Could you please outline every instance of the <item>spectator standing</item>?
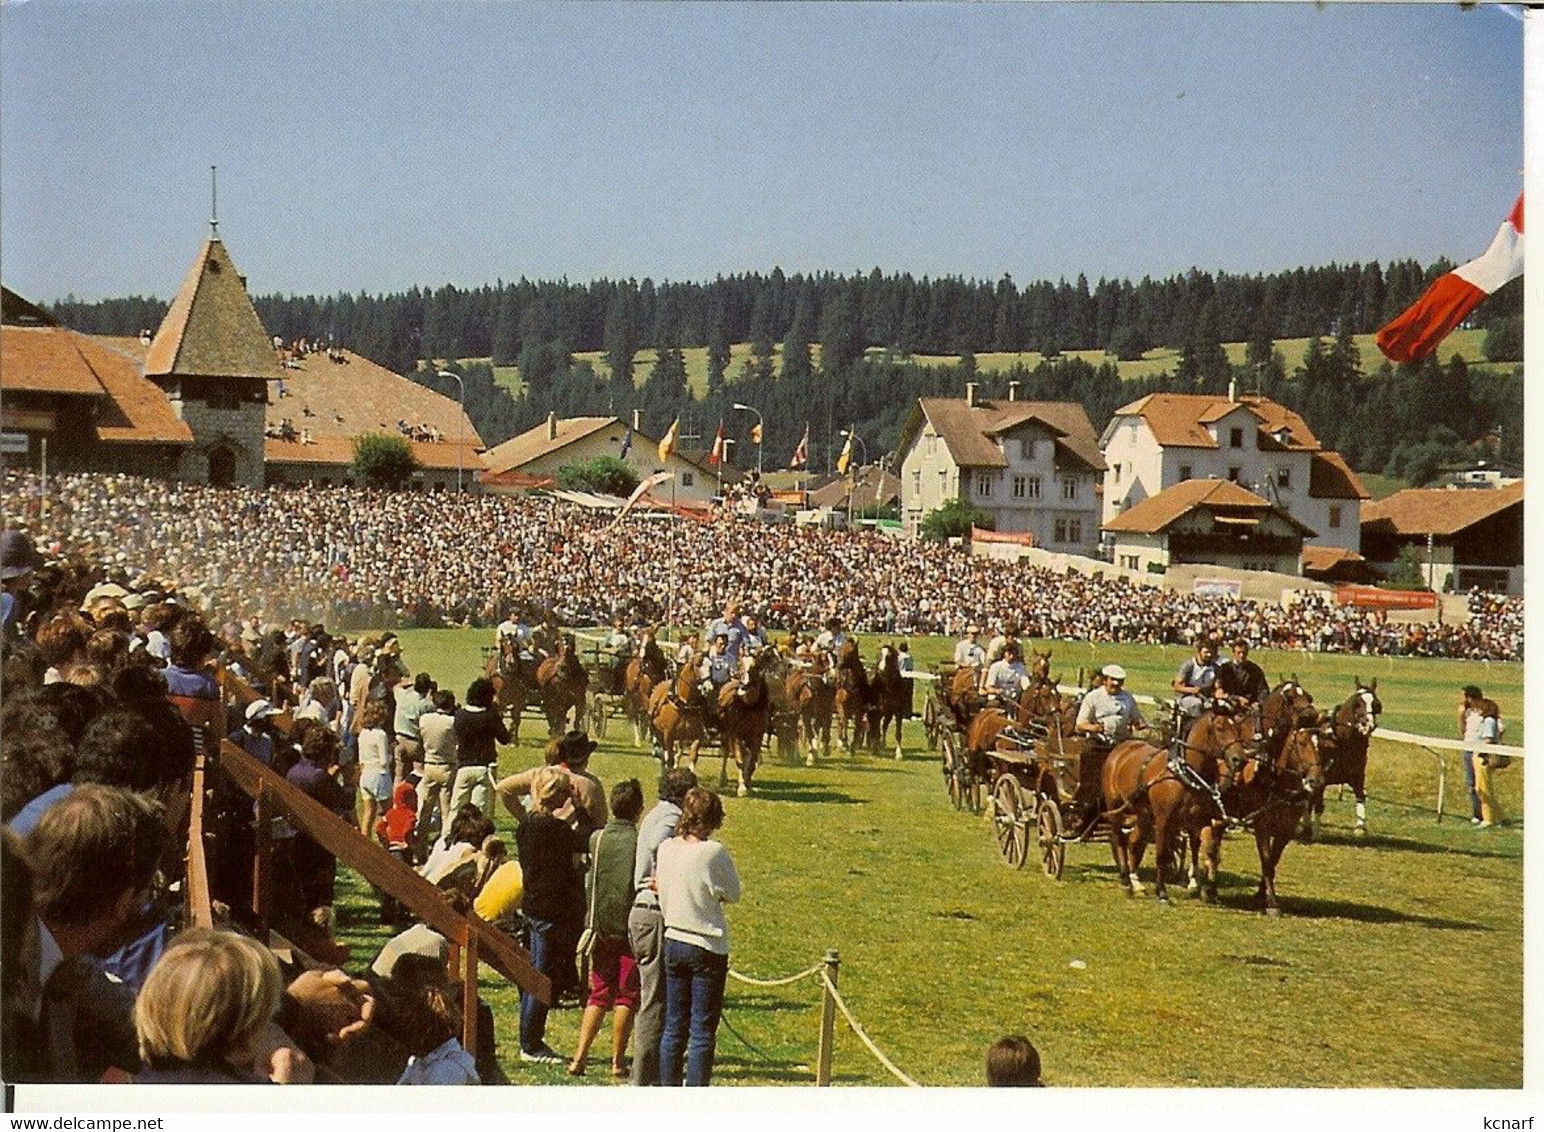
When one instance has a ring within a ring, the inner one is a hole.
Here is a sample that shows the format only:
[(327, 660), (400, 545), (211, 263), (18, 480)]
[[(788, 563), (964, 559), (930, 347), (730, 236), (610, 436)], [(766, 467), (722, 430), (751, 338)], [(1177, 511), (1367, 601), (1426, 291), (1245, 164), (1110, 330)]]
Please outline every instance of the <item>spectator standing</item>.
[(424, 749), (420, 726), (421, 717), (433, 708), (431, 697), (435, 685), (428, 673), (419, 673), (410, 686), (400, 687), (397, 692), (393, 726), (395, 737), (395, 757), (394, 780), (399, 782), (406, 778), (424, 763)]
[(660, 778), (658, 802), (644, 818), (639, 827), (634, 870), (634, 901), (628, 917), (628, 940), (639, 971), (639, 1001), (635, 1014), (635, 1031), (632, 1085), (648, 1087), (659, 1083), (659, 1050), (664, 1011), (663, 984), (664, 925), (654, 879), (659, 845), (674, 835), (686, 794), (698, 784), (694, 772), (685, 766), (666, 770)]
[(638, 971), (628, 943), (628, 918), (633, 898), (638, 835), (637, 824), (645, 800), (639, 781), (630, 778), (613, 788), (611, 796), (612, 819), (590, 838), (591, 867), (587, 879), (587, 916), (584, 928), (593, 933), (590, 967), (589, 998), (582, 1017), (578, 1040), (567, 1072), (574, 1077), (584, 1075), (586, 1057), (600, 1029), (606, 1010), (614, 1010), (611, 1076), (622, 1079), (626, 1074), (625, 1055), (638, 999)]
[(433, 693), (431, 710), (420, 715), (417, 721), (422, 742), (423, 768), (418, 788), (417, 838), (421, 849), (425, 851), (438, 830), (449, 829), (453, 788), (458, 766), (458, 752), (454, 721), (456, 706), (454, 694), (447, 688)]
[(656, 878), (665, 929), (665, 1018), (660, 1047), (660, 1084), (702, 1086), (710, 1084), (729, 960), (729, 933), (723, 905), (740, 900), (741, 882), (728, 851), (711, 836), (722, 826), (724, 814), (721, 800), (713, 793), (697, 787), (687, 793), (674, 837), (659, 845)]
[(1471, 804), (1472, 824), (1479, 826), (1483, 820), (1481, 801), (1478, 791), (1476, 766), (1479, 755), (1481, 716), (1480, 704), (1483, 700), (1483, 692), (1478, 686), (1471, 684), (1462, 688), (1458, 717), (1458, 733), (1466, 746), (1461, 755), (1468, 794)]
[(392, 781), (390, 743), (385, 727), (387, 720), (385, 704), (371, 699), (365, 704), (358, 739), (359, 778), (357, 799), (359, 828), (365, 837), (372, 835), (377, 817), (392, 798)]
[(450, 810), (452, 818), (469, 800), (485, 813), (489, 813), (498, 759), (497, 743), (509, 744), (513, 740), (494, 706), (495, 690), (489, 679), (478, 677), (468, 688), (465, 705), (455, 714), (454, 725), (458, 755), (458, 766), (451, 797)]
[[(566, 956), (571, 958), (584, 912), (584, 892), (574, 859), (586, 851), (587, 840), (554, 814), (568, 802), (572, 791), (567, 774), (555, 767), (544, 767), (538, 772), (531, 791), (537, 807), (517, 828), (516, 839), (524, 887), (523, 904), (529, 935), (528, 948), (533, 966), (552, 980), (554, 998), (568, 988), (561, 985)], [(566, 1060), (546, 1043), (545, 1034), (548, 1007), (530, 993), (520, 992), (520, 1058), (524, 1063), (561, 1064)]]

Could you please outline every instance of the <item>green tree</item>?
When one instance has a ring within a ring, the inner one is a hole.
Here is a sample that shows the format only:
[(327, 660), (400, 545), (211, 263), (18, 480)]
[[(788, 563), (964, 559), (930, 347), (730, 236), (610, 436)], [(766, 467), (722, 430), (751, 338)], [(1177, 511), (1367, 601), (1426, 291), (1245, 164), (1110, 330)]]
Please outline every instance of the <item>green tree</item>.
[(721, 388), (725, 383), (725, 379), (731, 355), (731, 349), (727, 334), (720, 322), (715, 322), (709, 333), (707, 349), (707, 389), (710, 394)]
[(357, 481), (371, 487), (396, 491), (406, 486), (421, 466), (406, 439), (400, 436), (381, 433), (366, 433), (355, 438), (352, 471)]
[(1430, 590), (1427, 580), (1427, 563), (1424, 550), (1411, 543), (1401, 548), (1383, 584), (1387, 588), (1409, 590)]
[(1134, 323), (1124, 323), (1117, 326), (1112, 332), (1107, 351), (1123, 361), (1140, 360), (1149, 348), (1149, 344), (1140, 327)]
[(1519, 316), (1504, 318), (1496, 321), (1487, 332), (1484, 342), (1483, 348), (1486, 359), (1493, 362), (1521, 362), (1523, 358), (1523, 319)]
[(628, 496), (640, 483), (638, 473), (627, 463), (617, 457), (606, 455), (587, 460), (564, 464), (557, 470), (556, 481), (559, 488), (572, 491), (583, 491), (622, 497)]
[(919, 529), (922, 538), (934, 541), (944, 541), (950, 538), (969, 538), (972, 527), (993, 529), (995, 524), (992, 515), (964, 499), (949, 499), (940, 507), (929, 512), (923, 517)]
[(604, 340), (608, 363), (613, 373), (631, 381), (633, 376), (634, 356), (638, 346), (633, 296), (630, 284), (621, 284), (617, 288), (608, 307), (605, 319)]

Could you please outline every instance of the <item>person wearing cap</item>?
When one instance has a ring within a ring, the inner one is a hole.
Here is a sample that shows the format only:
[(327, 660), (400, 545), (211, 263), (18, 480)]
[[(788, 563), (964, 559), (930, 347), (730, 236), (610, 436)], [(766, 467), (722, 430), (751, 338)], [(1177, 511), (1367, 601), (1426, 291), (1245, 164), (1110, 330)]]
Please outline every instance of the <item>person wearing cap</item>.
[(1132, 731), (1144, 729), (1148, 726), (1133, 697), (1125, 688), (1126, 672), (1120, 665), (1110, 664), (1101, 669), (1101, 682), (1085, 694), (1079, 709), (1075, 729), (1077, 733), (1092, 736), (1097, 744), (1108, 746), (1123, 741), (1131, 736)]
[(274, 739), (276, 728), (274, 720), (279, 714), (268, 699), (260, 698), (252, 701), (245, 709), (243, 726), (230, 733), (227, 738), (265, 766), (272, 768), (274, 760)]
[(967, 627), (964, 638), (957, 643), (954, 653), (954, 662), (957, 667), (984, 669), (986, 654), (979, 642), (979, 626), (972, 624)]

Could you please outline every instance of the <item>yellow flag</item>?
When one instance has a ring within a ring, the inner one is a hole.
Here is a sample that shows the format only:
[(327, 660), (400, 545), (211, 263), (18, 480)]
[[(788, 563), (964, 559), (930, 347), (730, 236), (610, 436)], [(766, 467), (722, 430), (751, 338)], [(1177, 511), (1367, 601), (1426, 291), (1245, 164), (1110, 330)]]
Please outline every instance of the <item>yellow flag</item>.
[(852, 431), (849, 430), (845, 444), (837, 460), (836, 469), (839, 474), (846, 474), (851, 462), (853, 438)]
[(679, 418), (676, 418), (665, 435), (659, 443), (658, 448), (659, 460), (666, 461), (676, 451), (679, 425)]
[(750, 430), (750, 438), (751, 442), (759, 446), (762, 442), (762, 423), (758, 421)]

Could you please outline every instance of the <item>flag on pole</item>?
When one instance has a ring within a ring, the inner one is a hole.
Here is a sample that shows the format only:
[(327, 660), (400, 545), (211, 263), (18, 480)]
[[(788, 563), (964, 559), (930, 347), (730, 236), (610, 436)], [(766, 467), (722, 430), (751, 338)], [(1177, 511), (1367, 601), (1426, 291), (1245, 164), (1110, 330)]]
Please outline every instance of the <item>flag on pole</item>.
[(725, 439), (725, 432), (722, 419), (716, 433), (714, 442), (707, 462), (711, 465), (718, 465), (724, 457)]
[(805, 467), (808, 459), (809, 435), (809, 428), (807, 424), (802, 438), (795, 450), (790, 461), (789, 468), (791, 470)]
[(661, 471), (646, 477), (630, 495), (610, 526), (615, 527), (649, 489), (673, 478), (673, 472), (667, 471)]
[(759, 420), (750, 430), (750, 441), (758, 446), (762, 445), (763, 429), (762, 424)]
[(627, 429), (621, 442), (620, 449), (619, 458), (625, 459), (631, 447), (633, 436), (633, 431), (630, 425)]
[(839, 474), (846, 475), (851, 462), (853, 439), (853, 429), (848, 429), (846, 441), (836, 463), (836, 469)]
[(679, 426), (679, 416), (673, 422), (667, 432), (658, 444), (658, 456), (661, 461), (666, 461), (677, 449)]
[(1485, 254), (1438, 278), (1414, 304), (1377, 332), (1376, 341), (1381, 351), (1393, 362), (1410, 362), (1430, 355), (1445, 337), (1489, 295), (1523, 273), (1523, 196), (1519, 195), (1510, 215), (1500, 227)]

